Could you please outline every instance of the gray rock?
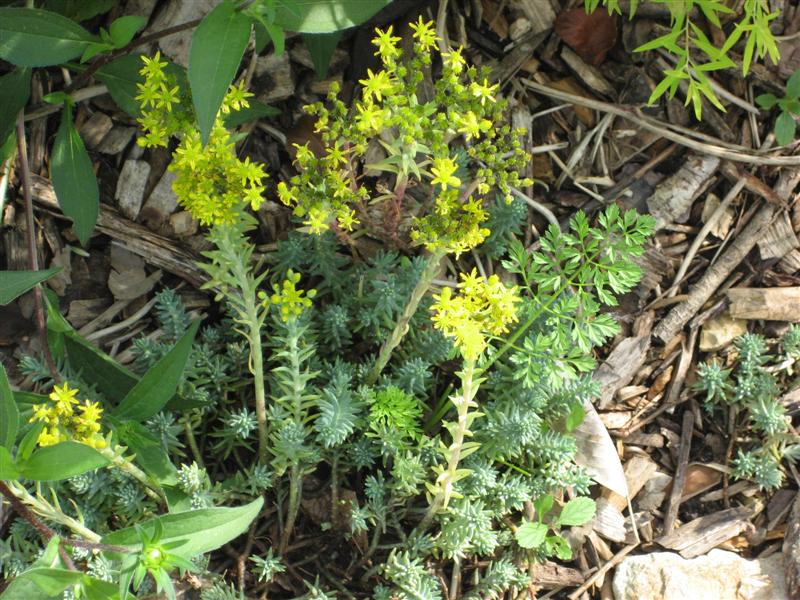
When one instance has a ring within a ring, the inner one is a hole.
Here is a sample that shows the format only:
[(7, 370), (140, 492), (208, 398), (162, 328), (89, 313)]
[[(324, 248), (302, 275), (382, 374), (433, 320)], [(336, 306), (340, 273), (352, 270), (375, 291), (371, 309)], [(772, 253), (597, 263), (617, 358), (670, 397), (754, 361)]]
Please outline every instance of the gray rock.
[(269, 103), (289, 98), (294, 92), (295, 86), (289, 54), (284, 52), (281, 56), (271, 54), (258, 58), (255, 69), (251, 87), (261, 102)]
[(177, 197), (172, 187), (177, 175), (167, 169), (151, 193), (144, 205), (141, 212), (141, 217), (151, 229), (157, 230), (164, 225), (168, 218), (176, 209), (178, 205)]
[[(203, 17), (215, 7), (222, 0), (170, 0), (156, 16), (146, 33), (150, 33), (179, 25)], [(195, 28), (191, 28), (163, 38), (159, 42), (159, 46), (164, 55), (182, 66), (187, 66), (191, 42), (191, 36)]]
[(732, 552), (714, 549), (706, 555), (687, 560), (672, 552), (660, 552), (637, 556), (629, 556), (616, 568), (612, 584), (615, 600), (789, 600), (783, 573), (783, 560), (779, 553), (762, 559), (747, 560)]
[(118, 202), (119, 208), (123, 215), (132, 220), (136, 220), (140, 211), (144, 197), (144, 193), (150, 171), (150, 166), (146, 161), (132, 160), (130, 159), (125, 161), (117, 183), (115, 197)]
[(115, 126), (106, 134), (97, 148), (99, 152), (110, 155), (115, 155), (121, 153), (128, 145), (136, 132), (136, 127)]
[(90, 150), (97, 148), (105, 137), (113, 127), (113, 122), (109, 116), (100, 112), (95, 112), (81, 127), (79, 132), (85, 143), (86, 147)]

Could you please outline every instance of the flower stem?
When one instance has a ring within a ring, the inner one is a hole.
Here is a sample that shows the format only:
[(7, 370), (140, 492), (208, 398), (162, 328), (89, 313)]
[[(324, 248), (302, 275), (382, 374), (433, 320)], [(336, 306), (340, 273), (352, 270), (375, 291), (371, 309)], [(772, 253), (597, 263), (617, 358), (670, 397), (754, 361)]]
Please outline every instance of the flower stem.
[(259, 443), (259, 461), (262, 465), (268, 462), (268, 431), (266, 411), (266, 403), (261, 332), (262, 321), (258, 314), (257, 298), (254, 292), (242, 295), (245, 301), (249, 328), (248, 340), (250, 347), (251, 371), (254, 378), (254, 391)]
[(438, 251), (429, 256), (427, 264), (408, 301), (394, 329), (382, 346), (375, 364), (366, 381), (368, 385), (374, 384), (389, 361), (393, 351), (400, 343), (408, 331), (410, 321), (423, 298), (431, 286), (434, 278), (439, 270), (441, 262), (446, 253)]
[(161, 504), (167, 506), (166, 498), (158, 485), (154, 483), (146, 473), (140, 469), (122, 454), (122, 447), (117, 446), (115, 447), (106, 447), (98, 450), (110, 463), (135, 479), (144, 486), (146, 494)]
[(470, 435), (469, 426), (470, 422), (469, 408), (475, 405), (474, 398), (477, 392), (480, 380), (475, 381), (475, 360), (467, 360), (464, 364), (464, 368), (461, 374), (462, 389), (460, 395), (450, 397), (457, 410), (457, 423), (452, 432), (453, 440), (447, 451), (448, 460), (447, 469), (440, 474), (436, 482), (438, 491), (429, 508), (418, 527), (419, 531), (424, 531), (431, 523), (437, 512), (446, 507), (453, 492), (453, 485), (458, 479), (457, 472), (464, 444), (464, 438)]

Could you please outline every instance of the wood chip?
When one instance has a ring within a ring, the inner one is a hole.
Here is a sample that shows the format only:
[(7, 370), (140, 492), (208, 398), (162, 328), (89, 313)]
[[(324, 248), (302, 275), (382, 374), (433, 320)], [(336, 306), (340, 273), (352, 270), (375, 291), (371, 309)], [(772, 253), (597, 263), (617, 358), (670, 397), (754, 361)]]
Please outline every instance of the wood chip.
[(606, 539), (617, 542), (623, 542), (626, 538), (626, 520), (621, 511), (606, 498), (601, 497), (596, 500), (596, 514), (592, 526), (593, 530)]
[(791, 251), (800, 247), (800, 242), (794, 232), (789, 216), (786, 212), (779, 213), (774, 222), (767, 228), (762, 237), (758, 242), (759, 252), (762, 260), (766, 260), (776, 258), (781, 258)]
[(657, 186), (655, 192), (647, 202), (650, 213), (656, 220), (656, 230), (674, 222), (683, 223), (688, 219), (689, 211), (693, 203), (710, 185), (713, 181), (713, 177), (721, 162), (719, 158), (707, 155), (689, 155), (682, 167), (674, 174)]
[(779, 288), (733, 288), (727, 291), (727, 295), (730, 301), (730, 312), (733, 317), (741, 319), (757, 319), (796, 322), (800, 322), (800, 287), (783, 287)]
[(288, 98), (294, 94), (295, 84), (289, 55), (285, 52), (280, 55), (271, 54), (258, 58), (255, 69), (251, 89), (256, 93), (258, 100), (269, 104), (281, 100)]
[(686, 559), (705, 554), (725, 541), (737, 535), (752, 526), (749, 521), (753, 513), (750, 507), (735, 507), (697, 518), (655, 541), (663, 547), (677, 551)]
[(572, 50), (565, 46), (562, 50), (561, 57), (568, 66), (583, 83), (585, 85), (594, 91), (606, 97), (613, 98), (617, 96), (614, 87), (605, 79), (597, 68), (588, 64)]
[(604, 362), (594, 373), (593, 380), (600, 386), (600, 398), (597, 405), (600, 410), (606, 409), (612, 405), (615, 393), (621, 388), (629, 384), (645, 361), (650, 344), (649, 331), (648, 334), (626, 338), (619, 342)]
[(531, 578), (531, 582), (537, 587), (545, 589), (553, 589), (565, 587), (571, 587), (579, 585), (583, 582), (585, 578), (580, 570), (562, 566), (548, 561), (543, 563), (531, 565), (529, 572)]
[(93, 150), (97, 148), (108, 133), (113, 128), (113, 123), (110, 117), (104, 113), (100, 112), (95, 112), (90, 118), (86, 120), (80, 128), (79, 132), (86, 146), (89, 150)]
[[(631, 500), (633, 500), (650, 479), (655, 475), (658, 467), (656, 463), (646, 455), (634, 455), (624, 463), (623, 468)], [(627, 507), (628, 502), (624, 497), (608, 490), (603, 490), (602, 497), (606, 498), (610, 505), (620, 511), (624, 511)]]

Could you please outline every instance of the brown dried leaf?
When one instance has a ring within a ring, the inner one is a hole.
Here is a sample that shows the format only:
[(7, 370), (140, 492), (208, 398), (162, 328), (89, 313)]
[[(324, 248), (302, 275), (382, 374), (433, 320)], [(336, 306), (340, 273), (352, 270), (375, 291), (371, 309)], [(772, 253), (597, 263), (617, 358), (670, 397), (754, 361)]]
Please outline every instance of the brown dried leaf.
[(586, 413), (584, 420), (573, 432), (576, 440), (577, 450), (575, 461), (579, 466), (583, 467), (594, 480), (604, 487), (624, 497), (628, 497), (628, 488), (622, 465), (614, 444), (605, 426), (601, 420), (593, 405), (587, 402), (584, 406)]
[(603, 62), (607, 53), (615, 44), (617, 35), (616, 18), (610, 15), (606, 10), (600, 9), (588, 14), (581, 8), (566, 10), (557, 16), (554, 27), (555, 31), (583, 60), (592, 65), (597, 66)]

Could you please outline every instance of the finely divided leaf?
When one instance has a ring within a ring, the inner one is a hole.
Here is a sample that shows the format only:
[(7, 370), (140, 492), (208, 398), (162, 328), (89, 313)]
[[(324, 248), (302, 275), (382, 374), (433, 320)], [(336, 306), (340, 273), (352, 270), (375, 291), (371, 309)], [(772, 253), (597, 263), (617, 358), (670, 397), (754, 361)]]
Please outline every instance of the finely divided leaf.
[(66, 216), (70, 217), (74, 223), (74, 230), (82, 245), (86, 246), (96, 223), (99, 210), (99, 191), (91, 160), (80, 137), (73, 124), (70, 107), (65, 107), (51, 154), (51, 177), (59, 205)]
[(226, 1), (220, 4), (206, 15), (193, 34), (189, 59), (188, 73), (192, 96), (202, 140), (204, 144), (208, 141), (216, 117), (226, 93), (235, 75), (249, 39), (251, 23), (247, 17), (236, 11), (232, 3)]
[(0, 8), (0, 57), (18, 66), (29, 67), (40, 67), (60, 64), (80, 56), (89, 44), (98, 40), (82, 27), (64, 16), (44, 10), (28, 8)]

